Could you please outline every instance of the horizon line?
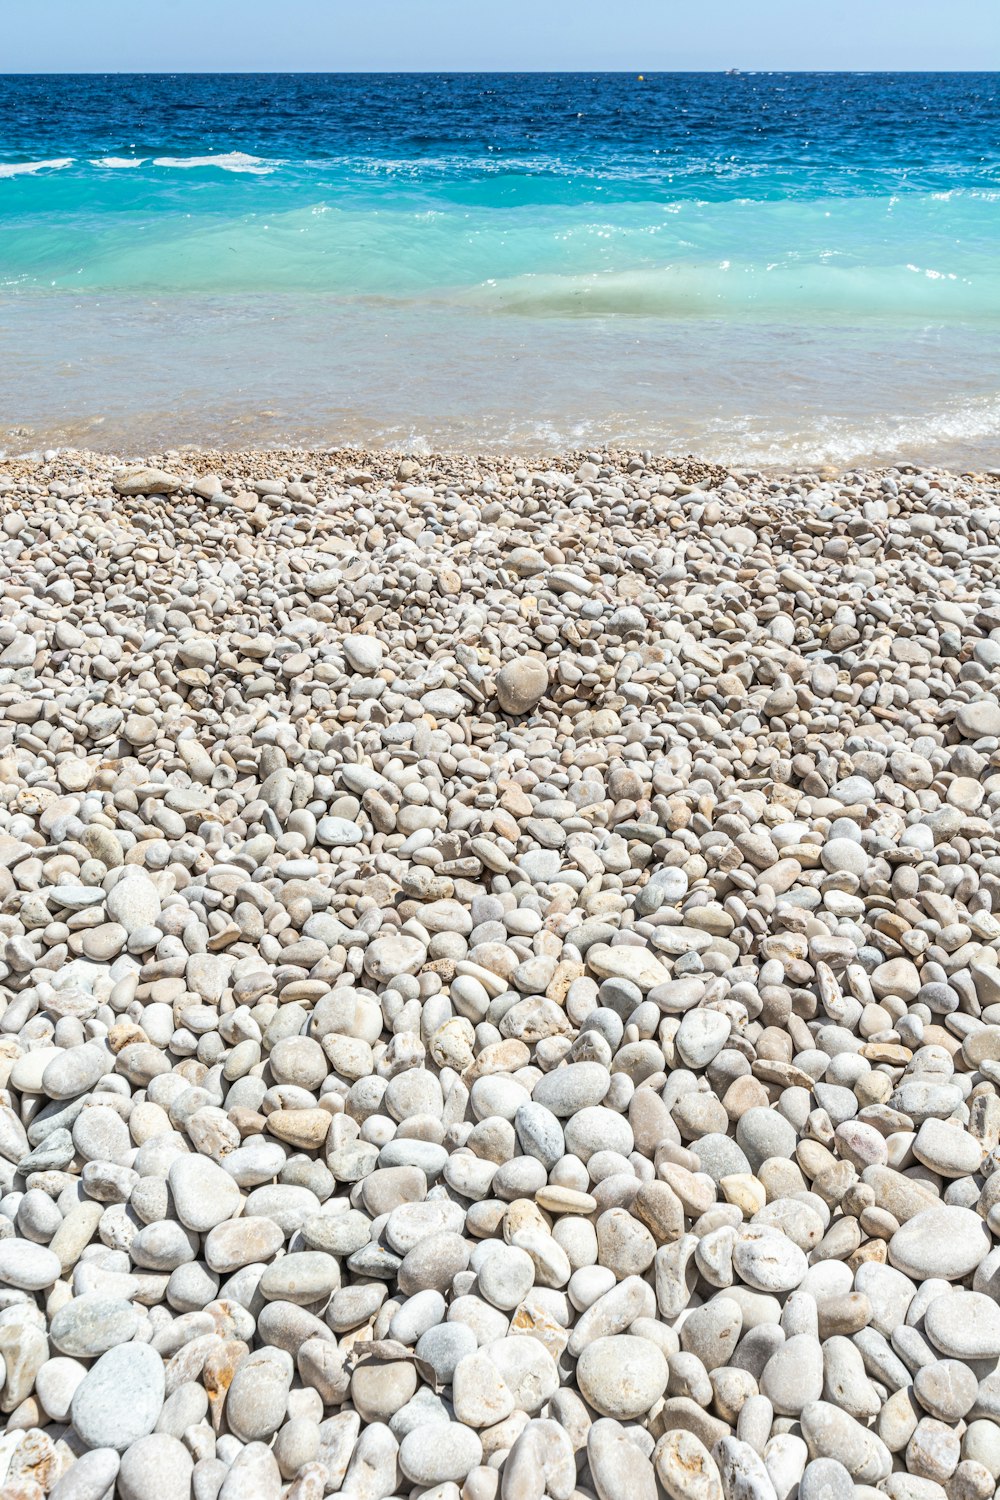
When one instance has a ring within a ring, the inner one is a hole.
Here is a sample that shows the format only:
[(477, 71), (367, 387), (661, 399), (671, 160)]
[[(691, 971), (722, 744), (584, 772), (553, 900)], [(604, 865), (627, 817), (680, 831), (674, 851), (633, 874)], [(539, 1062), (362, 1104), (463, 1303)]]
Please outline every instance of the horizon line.
[(823, 76), (933, 76), (966, 75), (1000, 77), (1000, 69), (965, 67), (940, 68), (886, 67), (860, 68), (758, 67), (694, 67), (652, 68), (641, 64), (633, 68), (500, 68), (383, 69), (375, 68), (288, 68), (280, 69), (232, 68), (180, 68), (176, 69), (128, 68), (66, 70), (56, 69), (0, 71), (0, 80), (13, 78), (140, 77), (426, 77), (631, 76), (643, 75), (647, 78), (692, 75), (721, 76), (760, 76), (783, 75)]

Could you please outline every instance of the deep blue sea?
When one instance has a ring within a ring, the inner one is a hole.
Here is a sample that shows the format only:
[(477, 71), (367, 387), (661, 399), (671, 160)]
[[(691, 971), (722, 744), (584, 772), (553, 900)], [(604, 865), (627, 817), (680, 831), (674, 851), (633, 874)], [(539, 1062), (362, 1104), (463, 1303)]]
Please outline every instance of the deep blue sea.
[(132, 450), (187, 443), (389, 443), (396, 446), (554, 449), (616, 443), (757, 464), (808, 464), (908, 457), (954, 463), (1000, 463), (1000, 84), (993, 74), (315, 75), (0, 77), (0, 447), (15, 450), (65, 443)]

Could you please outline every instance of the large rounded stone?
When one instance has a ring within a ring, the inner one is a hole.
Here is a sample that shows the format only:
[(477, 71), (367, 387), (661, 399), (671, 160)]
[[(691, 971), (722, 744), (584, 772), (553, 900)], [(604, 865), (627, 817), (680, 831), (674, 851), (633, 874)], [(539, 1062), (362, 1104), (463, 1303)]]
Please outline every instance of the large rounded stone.
[(808, 1263), (802, 1250), (784, 1234), (771, 1229), (750, 1227), (740, 1233), (733, 1247), (733, 1266), (739, 1277), (748, 1285), (758, 1291), (770, 1293), (791, 1291), (802, 1282), (808, 1270)]
[(936, 1297), (930, 1302), (924, 1317), (924, 1329), (929, 1340), (942, 1355), (952, 1359), (967, 1360), (995, 1360), (1000, 1358), (1000, 1306), (990, 1297), (982, 1293), (955, 1289)]
[(232, 1432), (244, 1443), (270, 1440), (285, 1418), (288, 1396), (294, 1373), (293, 1358), (284, 1350), (272, 1347), (266, 1347), (244, 1358), (237, 1367), (230, 1385), (225, 1407), (227, 1422)]
[(423, 1425), (408, 1433), (401, 1442), (399, 1452), (399, 1466), (408, 1479), (419, 1485), (437, 1485), (449, 1482), (462, 1484), (472, 1469), (482, 1462), (483, 1453), (482, 1442), (476, 1433), (460, 1423), (435, 1423)]
[(201, 1233), (207, 1232), (237, 1214), (241, 1200), (239, 1188), (232, 1176), (207, 1157), (194, 1153), (174, 1159), (167, 1176), (178, 1220), (189, 1229)]
[(129, 1447), (122, 1457), (117, 1486), (120, 1500), (189, 1500), (193, 1460), (185, 1445), (175, 1437), (163, 1432), (156, 1432), (140, 1439)]
[(642, 1417), (665, 1392), (668, 1373), (667, 1362), (660, 1348), (649, 1340), (626, 1335), (598, 1338), (583, 1350), (577, 1365), (577, 1380), (582, 1395), (601, 1414), (623, 1422)]
[(513, 715), (522, 715), (531, 711), (540, 701), (547, 691), (548, 683), (548, 670), (543, 660), (535, 656), (527, 655), (505, 664), (497, 675), (496, 686), (497, 698), (504, 712)]
[(916, 1213), (889, 1240), (889, 1258), (893, 1266), (919, 1281), (931, 1278), (958, 1280), (972, 1272), (986, 1256), (991, 1247), (990, 1233), (983, 1219), (973, 1210), (957, 1206), (942, 1205)]
[(424, 945), (415, 938), (404, 934), (393, 934), (377, 938), (366, 948), (364, 956), (364, 967), (367, 974), (377, 981), (385, 983), (401, 976), (415, 974), (428, 957)]
[(164, 1364), (160, 1356), (149, 1344), (132, 1342), (112, 1348), (98, 1359), (74, 1394), (71, 1410), (72, 1425), (83, 1442), (90, 1448), (112, 1448), (121, 1452), (153, 1430), (163, 1404), (165, 1388)]
[(53, 1314), (49, 1332), (52, 1344), (62, 1354), (79, 1358), (93, 1358), (118, 1345), (127, 1344), (134, 1336), (139, 1323), (139, 1311), (126, 1300), (102, 1296), (98, 1293), (88, 1293), (70, 1300)]
[(61, 1266), (58, 1257), (47, 1247), (22, 1238), (8, 1238), (0, 1241), (0, 1283), (29, 1292), (40, 1291), (52, 1285), (61, 1274)]

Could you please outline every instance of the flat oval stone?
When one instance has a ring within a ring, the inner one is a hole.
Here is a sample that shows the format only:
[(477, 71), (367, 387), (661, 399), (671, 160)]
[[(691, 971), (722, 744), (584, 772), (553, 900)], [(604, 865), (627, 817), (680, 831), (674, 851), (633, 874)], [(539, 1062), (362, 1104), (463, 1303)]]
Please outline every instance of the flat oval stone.
[(97, 1293), (88, 1293), (72, 1299), (54, 1313), (51, 1320), (49, 1334), (52, 1344), (62, 1354), (79, 1358), (91, 1358), (101, 1355), (118, 1345), (128, 1343), (134, 1336), (139, 1323), (139, 1313), (134, 1305), (122, 1299), (105, 1297)]
[(0, 1239), (0, 1281), (12, 1287), (31, 1292), (39, 1291), (52, 1285), (61, 1274), (62, 1268), (58, 1257), (47, 1247), (28, 1240), (17, 1238)]
[(319, 819), (316, 825), (316, 839), (322, 845), (329, 848), (351, 847), (361, 842), (364, 837), (363, 829), (350, 820), (335, 816), (326, 816)]
[(556, 1115), (543, 1105), (534, 1100), (518, 1107), (513, 1122), (519, 1144), (524, 1153), (539, 1160), (548, 1172), (565, 1153), (565, 1143), (563, 1129)]
[(772, 1157), (791, 1158), (796, 1148), (796, 1135), (793, 1126), (774, 1109), (762, 1107), (751, 1107), (740, 1117), (736, 1131), (736, 1141), (747, 1157), (752, 1172), (756, 1172), (764, 1161)]
[(733, 1266), (740, 1278), (748, 1285), (759, 1291), (770, 1293), (792, 1290), (802, 1282), (808, 1270), (808, 1263), (802, 1250), (786, 1236), (778, 1232), (762, 1229), (758, 1231), (744, 1230), (733, 1245)]
[(904, 1079), (887, 1101), (890, 1108), (906, 1114), (919, 1126), (928, 1118), (935, 1117), (946, 1120), (962, 1103), (963, 1097), (958, 1087), (949, 1083), (918, 1078)]
[(914, 1279), (940, 1278), (957, 1281), (975, 1270), (991, 1249), (991, 1237), (985, 1222), (973, 1210), (957, 1206), (942, 1205), (921, 1211), (908, 1220), (891, 1238), (888, 1251), (891, 1264)]
[(448, 1230), (421, 1240), (406, 1254), (398, 1271), (399, 1290), (407, 1297), (424, 1290), (433, 1289), (443, 1293), (450, 1289), (454, 1276), (466, 1269), (469, 1259), (469, 1246), (462, 1236)]
[(421, 705), (429, 713), (438, 718), (455, 719), (468, 709), (467, 700), (459, 693), (453, 689), (443, 688), (429, 691), (422, 696)]
[(269, 1141), (261, 1137), (233, 1150), (223, 1158), (223, 1168), (236, 1182), (240, 1187), (251, 1187), (268, 1182), (283, 1168), (286, 1158), (286, 1153), (278, 1141)]
[(239, 1211), (240, 1199), (239, 1186), (230, 1174), (206, 1156), (194, 1153), (174, 1159), (168, 1173), (168, 1181), (178, 1219), (190, 1230), (203, 1233), (232, 1218)]
[(340, 1405), (348, 1393), (350, 1382), (350, 1372), (346, 1365), (346, 1356), (329, 1337), (308, 1338), (299, 1346), (296, 1356), (298, 1374), (303, 1384), (316, 1389), (325, 1405)]
[(597, 1151), (615, 1151), (626, 1157), (634, 1147), (633, 1133), (627, 1120), (604, 1106), (581, 1109), (568, 1120), (564, 1131), (567, 1152), (576, 1156), (586, 1164)]
[(161, 900), (156, 887), (146, 874), (135, 866), (127, 865), (125, 872), (112, 888), (107, 897), (106, 906), (109, 917), (124, 928), (129, 935), (146, 928), (155, 927), (161, 914)]
[(153, 1430), (163, 1404), (165, 1387), (164, 1365), (160, 1355), (148, 1344), (132, 1342), (112, 1348), (98, 1359), (74, 1394), (71, 1411), (72, 1426), (89, 1448), (112, 1448), (121, 1452)]
[[(587, 950), (587, 963), (594, 974), (601, 978), (621, 978), (629, 980), (645, 993), (667, 982), (671, 979), (670, 973), (648, 948), (627, 944), (606, 945), (598, 942)], [(707, 946), (709, 940), (706, 934), (700, 934), (696, 936), (705, 941), (698, 946)], [(658, 929), (662, 933), (668, 929)]]
[(972, 1369), (956, 1358), (942, 1360), (920, 1367), (914, 1375), (913, 1389), (921, 1405), (931, 1416), (948, 1423), (954, 1423), (964, 1418), (976, 1402), (978, 1390), (978, 1382)]
[(478, 1286), (480, 1294), (494, 1307), (507, 1311), (515, 1309), (535, 1283), (535, 1269), (532, 1259), (524, 1250), (508, 1245), (501, 1245), (485, 1257), (478, 1269)]
[(412, 1399), (417, 1389), (418, 1379), (416, 1368), (407, 1360), (373, 1360), (362, 1362), (351, 1375), (350, 1394), (352, 1403), (365, 1422), (388, 1420)]
[(537, 1104), (542, 1105), (558, 1118), (568, 1118), (580, 1110), (600, 1105), (611, 1086), (611, 1073), (601, 1063), (585, 1061), (563, 1065), (540, 1077), (532, 1090), (532, 1100)]
[(931, 1300), (924, 1317), (924, 1329), (931, 1343), (946, 1357), (961, 1360), (1000, 1359), (1000, 1306), (990, 1297), (982, 1293), (962, 1290), (953, 1290)]
[(260, 1295), (271, 1300), (282, 1300), (305, 1306), (324, 1300), (340, 1286), (340, 1269), (334, 1257), (321, 1251), (301, 1251), (284, 1255), (265, 1269), (259, 1284)]
[(43, 1093), (43, 1077), (49, 1063), (65, 1058), (64, 1050), (54, 1046), (39, 1046), (16, 1057), (9, 1075), (9, 1085), (20, 1093)]
[(400, 1204), (391, 1211), (384, 1229), (385, 1238), (392, 1250), (403, 1256), (423, 1240), (444, 1232), (460, 1234), (465, 1224), (465, 1209), (448, 1199), (436, 1199), (423, 1202), (409, 1202)]
[(47, 1065), (42, 1076), (42, 1088), (49, 1099), (70, 1099), (87, 1092), (104, 1074), (113, 1071), (114, 1058), (106, 1048), (96, 1043), (88, 1043), (59, 1052)]
[(284, 1243), (284, 1234), (280, 1227), (270, 1219), (260, 1216), (252, 1216), (222, 1223), (212, 1229), (206, 1237), (204, 1249), (206, 1262), (213, 1271), (225, 1274), (232, 1272), (243, 1266), (270, 1260)]
[(984, 1152), (978, 1141), (959, 1126), (928, 1117), (921, 1126), (913, 1143), (913, 1152), (919, 1160), (933, 1171), (950, 1178), (964, 1177), (979, 1172)]
[(407, 1299), (394, 1314), (389, 1328), (389, 1337), (409, 1347), (414, 1346), (420, 1337), (431, 1328), (436, 1326), (444, 1320), (447, 1308), (444, 1296), (436, 1290), (426, 1289)]
[(482, 1464), (483, 1454), (482, 1443), (477, 1433), (463, 1424), (450, 1422), (418, 1427), (403, 1437), (399, 1451), (399, 1466), (408, 1479), (420, 1485), (436, 1485), (448, 1482), (463, 1483), (471, 1470)]
[(868, 1297), (872, 1310), (871, 1326), (887, 1339), (896, 1327), (904, 1321), (907, 1311), (916, 1291), (914, 1283), (900, 1271), (890, 1266), (874, 1262), (863, 1262), (855, 1272), (855, 1290)]

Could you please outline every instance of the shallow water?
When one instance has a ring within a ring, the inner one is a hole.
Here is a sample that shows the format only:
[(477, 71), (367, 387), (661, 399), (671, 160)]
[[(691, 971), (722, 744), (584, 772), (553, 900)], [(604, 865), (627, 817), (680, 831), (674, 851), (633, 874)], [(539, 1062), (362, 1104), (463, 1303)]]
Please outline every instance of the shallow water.
[(65, 442), (138, 450), (173, 443), (386, 443), (411, 447), (588, 447), (609, 441), (764, 465), (909, 458), (958, 464), (1000, 463), (1000, 92), (995, 75), (806, 75), (400, 76), (0, 78), (0, 443), (12, 450)]

